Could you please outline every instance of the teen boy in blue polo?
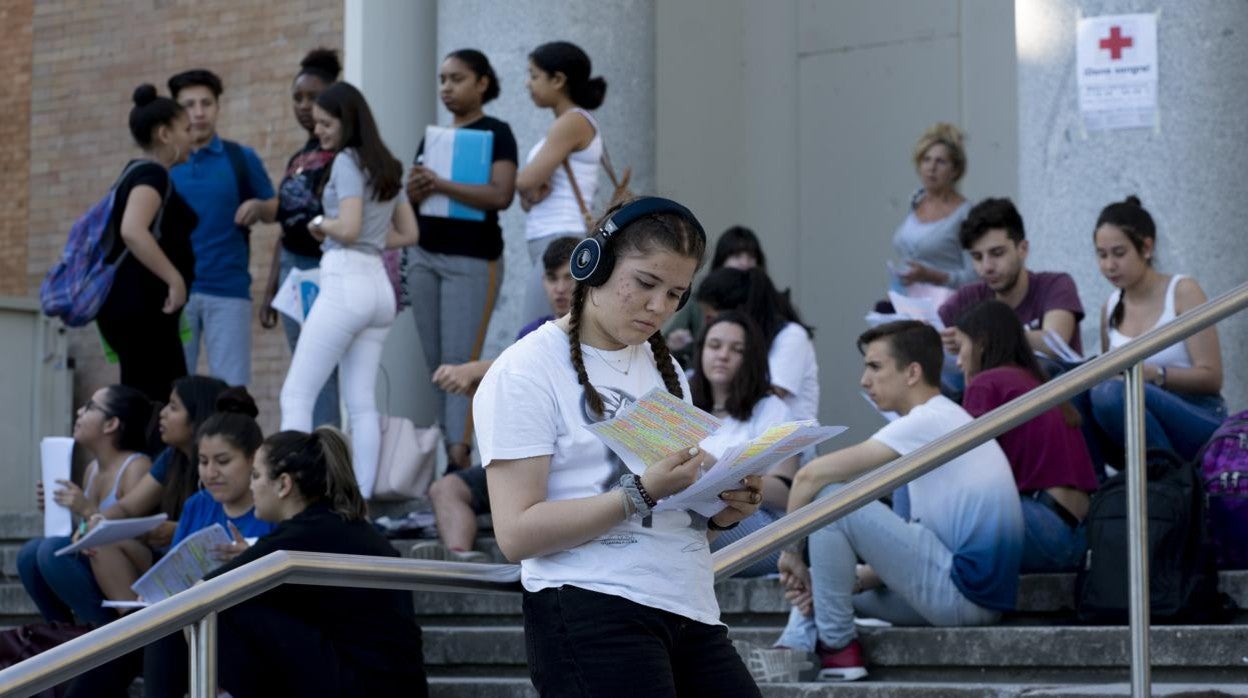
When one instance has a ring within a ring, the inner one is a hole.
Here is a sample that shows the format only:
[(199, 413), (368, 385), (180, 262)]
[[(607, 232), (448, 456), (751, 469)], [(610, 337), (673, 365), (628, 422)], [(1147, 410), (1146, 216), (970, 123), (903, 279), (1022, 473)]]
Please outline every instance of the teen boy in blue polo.
[(167, 83), (174, 100), (183, 106), (190, 118), (194, 149), (187, 162), (171, 169), (175, 187), (199, 217), (199, 223), (190, 236), (195, 258), (195, 278), (184, 311), (192, 332), (185, 351), (188, 370), (196, 371), (201, 339), (205, 347), (209, 373), (232, 385), (247, 385), (251, 376), (251, 313), (248, 230), (251, 224), (274, 221), (278, 201), (262, 162), (252, 149), (221, 139), (216, 132), (220, 96), (224, 88), (219, 77), (209, 70), (195, 69), (171, 77)]

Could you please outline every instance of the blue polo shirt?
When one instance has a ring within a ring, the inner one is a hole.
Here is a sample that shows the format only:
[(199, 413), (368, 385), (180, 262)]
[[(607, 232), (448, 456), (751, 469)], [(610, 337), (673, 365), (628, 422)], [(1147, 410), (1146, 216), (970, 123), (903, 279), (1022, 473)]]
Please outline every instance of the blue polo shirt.
[[(250, 298), (249, 245), (243, 230), (234, 224), (234, 217), (240, 204), (239, 187), (220, 136), (214, 136), (207, 146), (193, 152), (187, 162), (174, 167), (171, 171), (176, 189), (198, 216), (199, 222), (190, 237), (195, 258), (195, 278), (190, 292), (223, 297)], [(250, 147), (242, 146), (248, 179), (248, 187), (257, 199), (266, 200), (274, 196), (272, 185), (260, 159)]]
[(228, 523), (233, 523), (245, 538), (265, 536), (275, 528), (276, 524), (260, 520), (255, 517), (254, 507), (239, 517), (233, 518), (226, 514), (221, 504), (215, 501), (207, 491), (201, 490), (188, 498), (184, 506), (171, 545), (176, 545), (188, 536), (214, 524), (219, 524), (229, 532)]

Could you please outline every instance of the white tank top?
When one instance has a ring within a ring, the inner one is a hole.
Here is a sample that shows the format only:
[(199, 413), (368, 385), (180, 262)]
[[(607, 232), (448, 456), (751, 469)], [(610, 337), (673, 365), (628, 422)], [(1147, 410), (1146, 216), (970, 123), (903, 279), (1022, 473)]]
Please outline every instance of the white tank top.
[[(1192, 361), (1185, 342), (1178, 342), (1152, 355), (1147, 362), (1157, 366), (1187, 368), (1192, 366)], [(1175, 308), (1175, 298), (1177, 286), (1180, 280), (1186, 278), (1184, 275), (1176, 274), (1171, 277), (1166, 290), (1162, 314), (1150, 331), (1175, 319), (1177, 315)], [(1109, 349), (1114, 349), (1126, 344), (1136, 338), (1126, 336), (1111, 326), (1108, 331)], [(1121, 289), (1116, 289), (1110, 296), (1106, 305), (1106, 318), (1111, 315), (1121, 296)]]
[[(527, 212), (525, 231), (526, 241), (561, 234), (585, 235), (586, 229), (585, 220), (564, 168), (559, 164), (550, 179), (551, 193)], [(579, 108), (572, 109), (586, 118), (595, 131), (594, 137), (589, 145), (582, 150), (572, 152), (567, 159), (586, 205), (592, 212), (595, 208), (593, 202), (598, 186), (598, 172), (603, 146), (600, 130), (595, 118), (586, 110)], [(546, 138), (542, 138), (529, 152), (526, 161), (531, 162), (546, 142)]]

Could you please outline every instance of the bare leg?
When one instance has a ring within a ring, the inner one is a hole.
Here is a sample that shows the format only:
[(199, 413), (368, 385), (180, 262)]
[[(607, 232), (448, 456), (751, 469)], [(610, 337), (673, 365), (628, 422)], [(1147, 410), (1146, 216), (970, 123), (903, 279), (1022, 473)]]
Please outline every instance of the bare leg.
[(432, 484), (429, 491), (436, 519), (439, 536), (443, 544), (450, 550), (472, 550), (477, 532), (476, 516), (471, 507), (472, 497), (471, 492), (465, 482), (458, 476), (448, 475), (439, 479)]
[(472, 466), (470, 445), (463, 443), (456, 443), (447, 445), (448, 460), (452, 470), (461, 470)]
[(92, 570), (104, 596), (110, 600), (134, 600), (138, 597), (129, 587), (152, 566), (152, 553), (151, 549), (135, 540), (129, 540), (97, 548), (94, 555), (90, 558)]

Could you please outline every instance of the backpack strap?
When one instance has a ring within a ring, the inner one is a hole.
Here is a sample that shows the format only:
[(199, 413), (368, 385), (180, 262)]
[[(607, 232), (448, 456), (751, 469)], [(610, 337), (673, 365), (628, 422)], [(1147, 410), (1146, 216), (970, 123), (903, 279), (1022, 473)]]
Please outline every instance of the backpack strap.
[[(151, 233), (158, 244), (162, 236), (161, 226), (166, 205), (172, 193), (172, 174), (166, 170), (166, 186), (157, 212), (151, 227)], [(119, 204), (115, 199), (115, 192), (125, 178), (142, 164), (150, 163), (154, 161), (141, 159), (129, 163), (110, 189), (114, 194), (114, 209)], [(111, 235), (107, 249), (113, 250), (121, 237), (119, 230), (115, 229), (107, 232)], [(122, 250), (111, 264), (118, 267), (130, 252), (130, 248), (122, 243)], [(120, 202), (123, 210), (126, 202)], [(120, 226), (120, 218), (117, 225)]]
[(233, 141), (222, 139), (222, 143), (236, 180), (240, 204), (255, 197), (250, 182), (245, 154), (241, 145)]

